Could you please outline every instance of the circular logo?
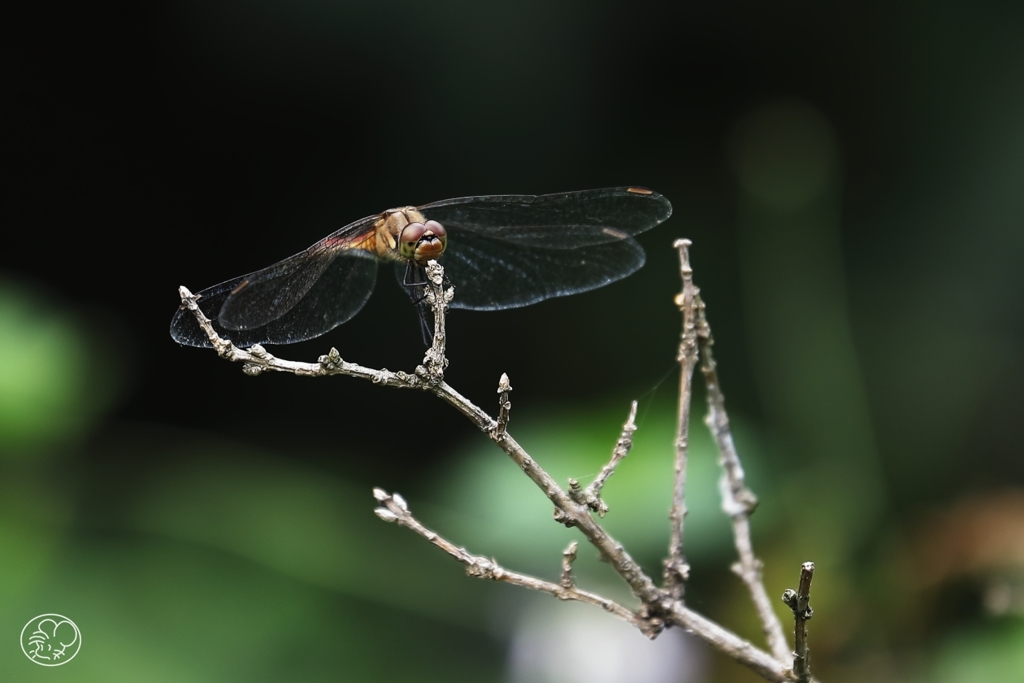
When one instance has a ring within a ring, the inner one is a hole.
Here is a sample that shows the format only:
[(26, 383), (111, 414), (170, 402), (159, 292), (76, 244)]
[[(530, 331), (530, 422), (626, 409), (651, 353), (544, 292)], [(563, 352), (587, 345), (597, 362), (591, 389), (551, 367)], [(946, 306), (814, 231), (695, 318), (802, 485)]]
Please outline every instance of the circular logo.
[(21, 647), (26, 656), (35, 663), (44, 666), (58, 666), (66, 663), (76, 656), (81, 646), (81, 635), (79, 629), (70, 619), (58, 614), (44, 614), (31, 619), (24, 627), (21, 634)]

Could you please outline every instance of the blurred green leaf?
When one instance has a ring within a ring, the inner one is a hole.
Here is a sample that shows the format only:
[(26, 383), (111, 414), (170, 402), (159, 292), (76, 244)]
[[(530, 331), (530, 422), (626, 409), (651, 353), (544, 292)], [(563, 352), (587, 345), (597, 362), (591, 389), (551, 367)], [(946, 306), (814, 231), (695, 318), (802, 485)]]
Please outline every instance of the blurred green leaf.
[(380, 521), (373, 512), (376, 506), (370, 487), (357, 489), (345, 481), (295, 465), (288, 465), (247, 449), (224, 443), (195, 443), (179, 460), (174, 472), (161, 471), (142, 484), (128, 523), (134, 528), (162, 537), (218, 549), (303, 582), (339, 593), (457, 623), (473, 623), (481, 615), (472, 597), (475, 586), (452, 560), (409, 531)]
[(9, 280), (0, 279), (0, 459), (21, 459), (65, 442), (80, 433), (89, 422), (109, 405), (115, 380), (105, 354), (99, 352), (69, 314), (61, 310), (37, 291)]
[(1018, 683), (1024, 679), (1024, 620), (1014, 618), (986, 624), (954, 634), (943, 644), (935, 662), (933, 672), (925, 679), (937, 683), (974, 683), (978, 681), (989, 683)]

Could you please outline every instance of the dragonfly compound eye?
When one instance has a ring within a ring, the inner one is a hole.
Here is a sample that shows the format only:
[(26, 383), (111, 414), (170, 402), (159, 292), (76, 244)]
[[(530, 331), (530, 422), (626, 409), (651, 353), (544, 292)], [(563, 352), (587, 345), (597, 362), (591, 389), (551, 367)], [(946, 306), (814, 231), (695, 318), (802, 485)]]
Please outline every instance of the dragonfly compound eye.
[(415, 257), (416, 247), (418, 242), (423, 236), (427, 229), (423, 223), (414, 222), (407, 225), (403, 230), (400, 237), (400, 254), (403, 259), (411, 260)]

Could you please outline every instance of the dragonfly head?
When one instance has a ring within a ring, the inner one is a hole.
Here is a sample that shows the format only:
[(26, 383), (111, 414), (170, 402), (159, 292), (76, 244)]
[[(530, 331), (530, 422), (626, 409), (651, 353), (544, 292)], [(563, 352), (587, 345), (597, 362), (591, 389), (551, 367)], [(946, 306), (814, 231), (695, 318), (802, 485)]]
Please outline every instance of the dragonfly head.
[(413, 262), (419, 265), (425, 265), (429, 260), (436, 259), (444, 252), (447, 244), (447, 233), (444, 227), (436, 221), (429, 220), (424, 223), (416, 222), (409, 223), (402, 231), (399, 240), (399, 251), (402, 259)]

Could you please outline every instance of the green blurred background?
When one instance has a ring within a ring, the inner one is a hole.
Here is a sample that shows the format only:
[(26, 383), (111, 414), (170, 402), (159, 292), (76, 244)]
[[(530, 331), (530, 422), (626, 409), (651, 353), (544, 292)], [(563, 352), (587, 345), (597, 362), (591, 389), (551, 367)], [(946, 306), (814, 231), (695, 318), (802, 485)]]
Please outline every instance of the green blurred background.
[[(688, 237), (749, 482), (763, 500), (752, 523), (772, 597), (795, 584), (801, 561), (816, 561), (811, 639), (815, 672), (828, 681), (1024, 681), (1024, 361), (1024, 5), (986, 2), (889, 3), (467, 2), (191, 1), (42, 7), (4, 23), (0, 197), (0, 679), (15, 681), (423, 681), (606, 682), (755, 681), (757, 677), (676, 631), (652, 643), (598, 610), (465, 578), (459, 566), (408, 532), (376, 520), (371, 486), (401, 491), (425, 524), (511, 568), (556, 579), (561, 549), (579, 536), (550, 522), (550, 506), (508, 460), (450, 408), (424, 394), (389, 390), (351, 379), (249, 378), (211, 353), (176, 346), (166, 333), (180, 283), (197, 290), (288, 256), (350, 221), (392, 206), (486, 193), (540, 193), (627, 184), (655, 187), (675, 204), (671, 221), (641, 237), (649, 262), (638, 274), (599, 291), (502, 313), (455, 312), (449, 319), (450, 383), (491, 411), (498, 375), (508, 371), (514, 387), (511, 431), (553, 475), (589, 480), (609, 454), (632, 398), (642, 400), (636, 448), (607, 485), (608, 527), (655, 574), (667, 543), (678, 313), (670, 301), (679, 287), (673, 239)], [(691, 606), (761, 643), (745, 591), (728, 569), (735, 555), (717, 497), (715, 455), (701, 426), (702, 396), (697, 397), (687, 532)], [(415, 313), (386, 273), (364, 312), (322, 339), (275, 350), (288, 358), (312, 359), (334, 344), (348, 360), (410, 371), (423, 354)], [(83, 645), (75, 660), (53, 670), (29, 662), (16, 645), (27, 620), (52, 611), (78, 624)], [(629, 600), (610, 570), (583, 547), (578, 565), (583, 585)]]

